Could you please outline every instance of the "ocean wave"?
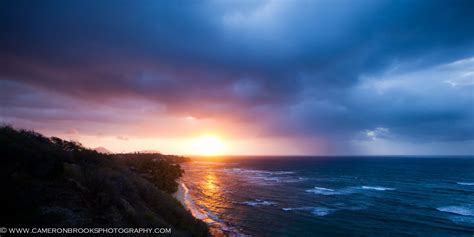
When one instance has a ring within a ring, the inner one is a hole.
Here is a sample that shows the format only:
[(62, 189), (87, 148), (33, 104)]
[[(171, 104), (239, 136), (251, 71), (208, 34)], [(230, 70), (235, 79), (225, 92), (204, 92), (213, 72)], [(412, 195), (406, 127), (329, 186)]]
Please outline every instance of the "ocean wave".
[(474, 184), (474, 182), (457, 182), (458, 185), (469, 186), (473, 186)]
[(276, 204), (275, 202), (258, 199), (254, 199), (256, 200), (240, 202), (238, 203), (242, 204), (255, 207), (258, 206), (271, 206)]
[(333, 195), (335, 194), (335, 190), (326, 188), (318, 187), (314, 187), (313, 189), (309, 189), (305, 191), (308, 192), (309, 192), (317, 194), (328, 195)]
[(270, 181), (281, 182), (281, 178), (277, 177), (262, 177), (262, 179), (266, 181)]
[(199, 209), (198, 208), (194, 203), (190, 196), (189, 191), (189, 190), (185, 184), (184, 183), (180, 183), (181, 188), (183, 189), (184, 195), (183, 194), (184, 200), (184, 206), (190, 211), (193, 216), (199, 219), (204, 220), (209, 218), (207, 214)]
[(362, 189), (375, 190), (380, 191), (395, 190), (395, 188), (391, 188), (378, 186), (362, 186)]
[(356, 191), (352, 188), (347, 188), (336, 190), (327, 188), (319, 187), (315, 187), (311, 189), (307, 189), (306, 192), (312, 193), (320, 195), (344, 195), (353, 193)]
[(319, 208), (314, 208), (311, 213), (314, 215), (319, 216), (325, 216), (335, 211), (335, 210), (323, 207), (317, 207)]
[(194, 202), (191, 198), (188, 187), (184, 183), (180, 183), (181, 188), (183, 189), (184, 195), (184, 200), (185, 208), (190, 211), (193, 216), (203, 221), (210, 226), (226, 233), (226, 236), (232, 236), (245, 237), (248, 236), (242, 233), (236, 228), (228, 225), (220, 220), (219, 217), (203, 207), (199, 208)]
[(226, 169), (221, 169), (220, 171), (228, 173), (246, 174), (250, 173), (254, 174), (267, 175), (278, 175), (293, 174), (296, 172), (290, 171), (275, 171), (257, 170), (253, 169), (237, 168), (224, 168)]
[(369, 186), (353, 187), (349, 187), (338, 189), (333, 189), (321, 187), (313, 187), (315, 188), (305, 190), (306, 192), (315, 194), (320, 195), (346, 195), (360, 192), (363, 190), (371, 190), (380, 191), (395, 190), (395, 188), (391, 188), (378, 186)]
[(293, 208), (289, 207), (287, 208), (282, 208), (283, 211), (303, 211), (310, 212), (312, 215), (317, 216), (325, 216), (332, 213), (336, 211), (337, 210), (329, 208), (323, 207), (297, 207)]
[(338, 202), (330, 205), (332, 206), (330, 207), (336, 208), (340, 210), (350, 210), (354, 211), (367, 209), (367, 203), (362, 202), (354, 203), (350, 203)]
[(210, 161), (192, 161), (193, 164), (211, 164), (222, 165), (227, 164), (226, 162), (222, 162)]
[(227, 174), (234, 175), (238, 178), (242, 179), (255, 184), (264, 185), (270, 185), (278, 183), (288, 183), (301, 182), (307, 179), (303, 177), (295, 177), (291, 175), (296, 172), (288, 171), (271, 171), (251, 169), (239, 168), (226, 168), (224, 169), (220, 169), (216, 171), (221, 172)]
[(273, 174), (277, 174), (281, 175), (286, 174), (293, 174), (296, 172), (290, 171), (276, 171), (274, 172), (273, 173)]
[(295, 178), (291, 177), (293, 178), (286, 178), (282, 180), (280, 180), (280, 182), (287, 183), (296, 183), (305, 181), (309, 180), (308, 178), (304, 177), (299, 177)]
[(436, 209), (439, 211), (455, 214), (463, 216), (474, 216), (474, 205), (468, 205), (464, 206), (450, 206), (440, 207)]

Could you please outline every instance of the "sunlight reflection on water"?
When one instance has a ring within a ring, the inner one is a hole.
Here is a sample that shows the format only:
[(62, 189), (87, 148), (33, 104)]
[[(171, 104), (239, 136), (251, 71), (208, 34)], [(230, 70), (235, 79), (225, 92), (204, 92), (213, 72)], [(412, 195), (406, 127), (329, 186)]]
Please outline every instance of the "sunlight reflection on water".
[(190, 194), (196, 207), (187, 207), (190, 208), (197, 208), (199, 213), (206, 213), (200, 218), (209, 225), (214, 236), (243, 236), (234, 228), (230, 227), (223, 222), (219, 217), (229, 208), (231, 203), (228, 201), (225, 195), (226, 191), (221, 189), (222, 178), (219, 173), (216, 173), (216, 164), (206, 164), (205, 167), (201, 167), (199, 170), (195, 170), (189, 167), (188, 168), (186, 174), (183, 178), (184, 183), (192, 184), (195, 188), (192, 188)]

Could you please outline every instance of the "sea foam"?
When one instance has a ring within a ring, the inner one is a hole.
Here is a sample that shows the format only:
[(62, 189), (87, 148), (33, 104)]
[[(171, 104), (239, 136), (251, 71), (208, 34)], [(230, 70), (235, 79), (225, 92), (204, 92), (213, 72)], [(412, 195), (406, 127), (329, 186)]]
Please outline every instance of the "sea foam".
[(345, 195), (353, 193), (356, 191), (355, 189), (350, 187), (336, 190), (327, 188), (319, 187), (315, 187), (311, 189), (307, 189), (306, 192), (312, 193), (320, 195)]
[(240, 204), (242, 204), (250, 206), (255, 206), (253, 207), (260, 206), (271, 206), (276, 204), (275, 202), (258, 199), (254, 199), (256, 200), (240, 202)]
[(315, 194), (320, 195), (346, 195), (360, 192), (363, 190), (386, 191), (389, 190), (395, 190), (395, 188), (384, 187), (378, 186), (369, 186), (353, 187), (349, 187), (338, 189), (333, 189), (321, 187), (313, 187), (315, 188), (305, 190), (306, 192)]
[(436, 209), (439, 211), (455, 214), (465, 216), (474, 216), (474, 205), (468, 205), (464, 206), (450, 206), (440, 207)]
[(218, 218), (219, 217), (208, 210), (204, 207), (196, 205), (192, 199), (190, 195), (189, 189), (187, 187), (184, 183), (180, 183), (181, 188), (183, 189), (184, 195), (185, 208), (189, 210), (194, 217), (200, 219), (206, 223), (210, 226), (218, 229), (224, 231), (227, 235), (225, 236), (231, 236), (246, 237), (249, 236), (239, 232), (240, 231), (236, 228), (228, 225)]
[(474, 182), (457, 182), (458, 185), (469, 186), (474, 186)]
[(335, 190), (327, 188), (318, 187), (314, 187), (314, 188), (306, 190), (306, 192), (315, 193), (313, 194), (329, 195), (333, 195), (338, 194), (335, 191)]
[(335, 209), (332, 209), (324, 207), (297, 207), (293, 208), (290, 207), (286, 208), (282, 208), (283, 211), (303, 211), (308, 212), (315, 216), (325, 216), (332, 213), (336, 211)]
[(180, 187), (183, 189), (184, 195), (184, 206), (190, 211), (193, 216), (199, 219), (204, 220), (208, 218), (208, 215), (204, 212), (202, 211), (198, 208), (197, 207), (190, 196), (189, 191), (189, 190), (185, 184), (184, 183), (180, 183)]
[(362, 189), (374, 190), (381, 191), (391, 190), (395, 190), (395, 188), (391, 188), (378, 186), (362, 186)]
[(296, 172), (290, 171), (271, 171), (251, 169), (239, 168), (226, 168), (224, 169), (219, 169), (218, 171), (229, 175), (233, 175), (237, 178), (242, 179), (248, 182), (257, 184), (262, 185), (272, 185), (280, 183), (289, 183), (305, 181), (305, 178), (291, 176)]

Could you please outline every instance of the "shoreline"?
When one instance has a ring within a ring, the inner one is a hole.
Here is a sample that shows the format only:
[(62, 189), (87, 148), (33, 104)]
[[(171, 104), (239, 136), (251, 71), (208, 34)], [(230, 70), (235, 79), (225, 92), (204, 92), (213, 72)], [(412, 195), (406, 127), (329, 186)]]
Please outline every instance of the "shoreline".
[(185, 201), (185, 189), (183, 187), (184, 184), (180, 181), (178, 185), (178, 190), (174, 193), (172, 195), (175, 199), (183, 205), (187, 210), (189, 209), (186, 204)]
[(189, 196), (189, 190), (183, 182), (179, 180), (178, 190), (174, 193), (172, 195), (177, 201), (183, 205), (185, 209), (189, 211), (195, 218), (204, 221), (207, 225), (209, 229), (209, 233), (214, 237), (229, 236), (245, 236), (243, 235), (238, 235), (227, 233), (226, 228), (220, 224), (213, 220), (205, 213), (203, 213), (195, 207), (193, 202)]
[(204, 213), (203, 213), (195, 207), (193, 202), (189, 195), (189, 190), (186, 186), (182, 181), (179, 181), (178, 189), (173, 195), (173, 197), (181, 203), (184, 207), (187, 210), (196, 218), (204, 221), (205, 222), (209, 224), (209, 223), (213, 221)]

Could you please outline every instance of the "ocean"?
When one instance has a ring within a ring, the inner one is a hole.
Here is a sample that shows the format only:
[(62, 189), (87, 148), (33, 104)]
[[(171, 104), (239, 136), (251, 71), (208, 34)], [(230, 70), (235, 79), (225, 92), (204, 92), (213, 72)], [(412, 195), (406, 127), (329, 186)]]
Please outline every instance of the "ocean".
[(474, 157), (437, 157), (433, 158), (421, 157), (314, 157), (244, 158), (240, 157), (207, 161), (194, 161), (183, 165), (185, 173), (181, 181), (185, 192), (186, 206), (197, 217), (209, 224), (213, 233), (217, 235), (240, 236), (397, 236), (401, 235), (414, 236), (474, 236)]

